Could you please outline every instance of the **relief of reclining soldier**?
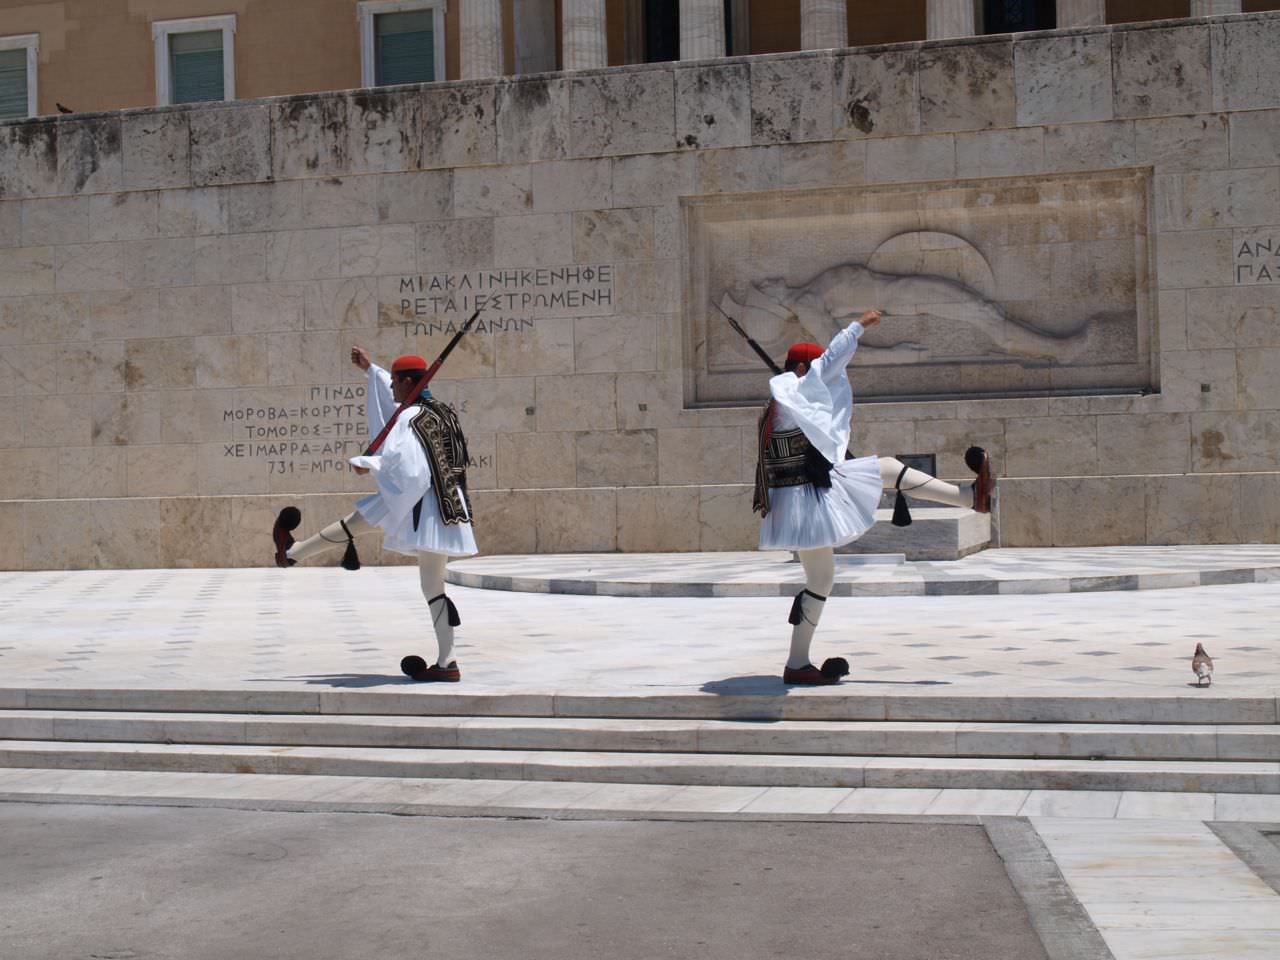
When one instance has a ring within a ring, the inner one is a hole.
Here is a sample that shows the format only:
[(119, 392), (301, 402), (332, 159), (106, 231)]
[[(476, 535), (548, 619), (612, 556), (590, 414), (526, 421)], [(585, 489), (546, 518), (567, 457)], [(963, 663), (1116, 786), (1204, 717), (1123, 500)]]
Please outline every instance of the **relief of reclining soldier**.
[(982, 336), (973, 354), (942, 353), (929, 344), (894, 336), (895, 324), (887, 324), (875, 339), (868, 337), (862, 346), (869, 364), (936, 362), (1019, 362), (1025, 365), (1069, 365), (1078, 360), (1095, 345), (1089, 335), (1093, 317), (1084, 318), (1066, 332), (1043, 329), (1017, 317), (964, 284), (942, 276), (887, 274), (860, 264), (844, 264), (826, 269), (800, 286), (791, 286), (778, 277), (751, 284), (741, 303), (726, 290), (717, 306), (726, 314), (738, 321), (767, 346), (787, 343), (808, 337), (822, 338), (843, 327), (871, 306), (880, 305), (885, 317), (952, 321), (967, 325)]

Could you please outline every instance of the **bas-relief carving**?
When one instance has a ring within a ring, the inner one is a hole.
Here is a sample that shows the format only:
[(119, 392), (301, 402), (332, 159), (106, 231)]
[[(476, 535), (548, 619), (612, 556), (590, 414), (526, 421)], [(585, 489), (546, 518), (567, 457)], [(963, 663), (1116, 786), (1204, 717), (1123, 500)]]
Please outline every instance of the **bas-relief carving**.
[(690, 259), (686, 301), (687, 399), (691, 404), (755, 401), (765, 395), (759, 362), (720, 315), (731, 315), (777, 359), (797, 340), (824, 342), (868, 307), (884, 309), (887, 321), (864, 336), (857, 361), (859, 395), (868, 398), (934, 398), (1134, 389), (1150, 385), (1146, 175), (1118, 173), (768, 194), (692, 200), (687, 203)]

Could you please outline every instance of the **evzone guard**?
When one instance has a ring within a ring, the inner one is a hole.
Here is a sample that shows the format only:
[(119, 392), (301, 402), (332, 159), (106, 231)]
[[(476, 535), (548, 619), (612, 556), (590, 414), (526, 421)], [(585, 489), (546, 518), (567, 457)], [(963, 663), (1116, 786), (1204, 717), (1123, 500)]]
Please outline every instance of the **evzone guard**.
[[(994, 484), (989, 455), (975, 446), (965, 453), (965, 462), (977, 475), (975, 481), (960, 488), (908, 467), (896, 458), (870, 456), (847, 459), (853, 394), (846, 371), (865, 329), (880, 322), (881, 312), (872, 309), (835, 336), (825, 350), (818, 344), (800, 343), (791, 346), (782, 372), (753, 340), (747, 340), (777, 373), (770, 381), (771, 399), (761, 417), (754, 508), (762, 516), (759, 549), (797, 551), (806, 576), (805, 588), (796, 595), (788, 620), (792, 626), (790, 650), (782, 678), (786, 684), (823, 685), (838, 683), (850, 670), (845, 658), (830, 658), (818, 669), (810, 660), (810, 643), (835, 579), (834, 548), (856, 540), (873, 525), (883, 490), (892, 484), (900, 493), (895, 522), (903, 526), (903, 491), (926, 500), (988, 513)], [(747, 336), (738, 324), (730, 320), (741, 335)]]
[(357, 474), (373, 474), (379, 492), (357, 501), (354, 512), (298, 543), (290, 534), (301, 522), (301, 512), (293, 505), (280, 511), (273, 528), (276, 565), (283, 567), (345, 545), (344, 568), (359, 568), (353, 539), (378, 527), (383, 531), (383, 548), (418, 557), (421, 588), (433, 620), (438, 652), (431, 665), (418, 655), (404, 657), (401, 670), (416, 681), (458, 682), (461, 672), (453, 657), (454, 629), (462, 623), (453, 601), (446, 595), (444, 577), (448, 559), (476, 554), (471, 506), (466, 487), (467, 448), (465, 438), (453, 408), (433, 397), (426, 384), (470, 325), (470, 321), (430, 368), (422, 357), (409, 355), (396, 358), (389, 372), (371, 362), (366, 350), (353, 346), (350, 359), (368, 374), (366, 401), (370, 431), (378, 437), (362, 455), (349, 459)]

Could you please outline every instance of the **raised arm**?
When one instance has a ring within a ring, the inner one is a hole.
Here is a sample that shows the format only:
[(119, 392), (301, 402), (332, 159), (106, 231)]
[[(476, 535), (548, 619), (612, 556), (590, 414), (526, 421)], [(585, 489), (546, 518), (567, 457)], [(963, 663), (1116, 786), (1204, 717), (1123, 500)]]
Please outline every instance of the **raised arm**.
[(881, 315), (879, 310), (869, 310), (834, 337), (825, 352), (813, 362), (810, 372), (825, 380), (833, 373), (842, 372), (849, 364), (856, 351), (859, 339), (866, 329), (879, 323)]

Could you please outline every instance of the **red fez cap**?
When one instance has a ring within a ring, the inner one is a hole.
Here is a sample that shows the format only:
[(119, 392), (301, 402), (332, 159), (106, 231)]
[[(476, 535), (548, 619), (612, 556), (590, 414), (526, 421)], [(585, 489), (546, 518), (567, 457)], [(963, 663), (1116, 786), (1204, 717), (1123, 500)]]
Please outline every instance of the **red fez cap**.
[(416, 355), (404, 355), (397, 358), (392, 364), (391, 371), (394, 374), (413, 372), (426, 371), (428, 365), (424, 358)]
[(786, 359), (786, 366), (792, 367), (802, 362), (810, 364), (825, 352), (823, 347), (814, 343), (796, 343), (789, 349)]

